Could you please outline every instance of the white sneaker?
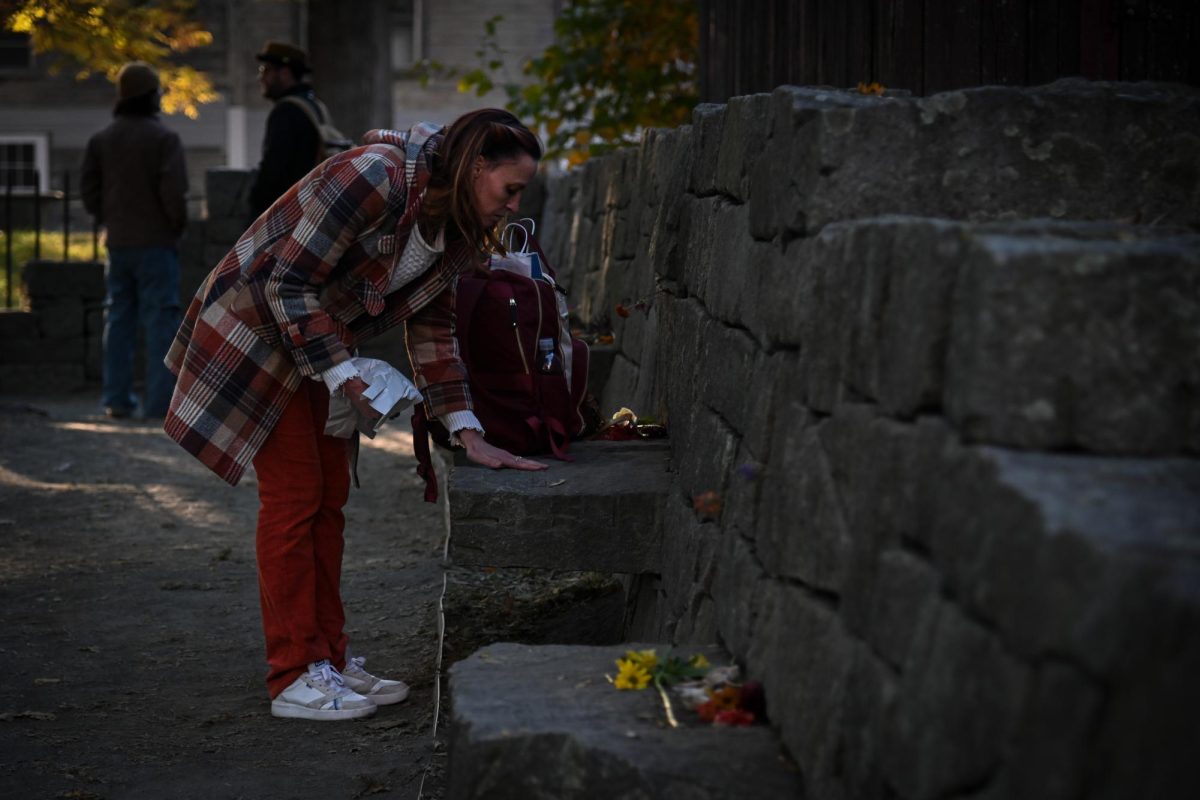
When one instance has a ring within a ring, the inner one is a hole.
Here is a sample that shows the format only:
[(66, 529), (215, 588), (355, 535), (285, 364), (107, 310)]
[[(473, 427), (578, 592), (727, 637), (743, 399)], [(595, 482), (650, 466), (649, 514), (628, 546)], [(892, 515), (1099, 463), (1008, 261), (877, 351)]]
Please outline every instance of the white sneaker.
[(328, 660), (310, 663), (308, 672), (299, 677), (271, 702), (271, 712), (274, 717), (295, 718), (322, 721), (331, 721), (360, 718), (372, 715), (376, 710), (376, 704), (347, 687), (342, 677)]
[(347, 686), (377, 705), (387, 705), (401, 702), (406, 699), (409, 693), (409, 687), (401, 681), (383, 679), (371, 674), (364, 669), (365, 657), (354, 657), (348, 659), (341, 675)]

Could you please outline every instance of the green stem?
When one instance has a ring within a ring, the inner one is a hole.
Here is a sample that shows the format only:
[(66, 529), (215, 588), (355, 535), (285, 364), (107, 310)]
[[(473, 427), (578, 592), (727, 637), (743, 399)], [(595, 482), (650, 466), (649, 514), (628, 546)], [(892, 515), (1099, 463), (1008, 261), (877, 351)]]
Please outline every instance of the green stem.
[(673, 713), (673, 709), (668, 695), (661, 683), (658, 677), (654, 677), (654, 684), (662, 700), (668, 724), (673, 728), (678, 728), (679, 725)]

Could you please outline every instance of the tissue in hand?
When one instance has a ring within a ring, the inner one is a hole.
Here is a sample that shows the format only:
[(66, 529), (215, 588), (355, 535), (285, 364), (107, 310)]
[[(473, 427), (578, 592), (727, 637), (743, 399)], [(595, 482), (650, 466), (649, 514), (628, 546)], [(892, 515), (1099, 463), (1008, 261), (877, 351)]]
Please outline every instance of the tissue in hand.
[(339, 394), (331, 398), (329, 416), (325, 429), (327, 435), (348, 439), (356, 429), (372, 438), (385, 421), (399, 415), (421, 398), (420, 392), (410, 380), (389, 364), (377, 359), (355, 357), (352, 362), (359, 372), (359, 376), (368, 386), (363, 395), (370, 403), (371, 407), (383, 416), (375, 420), (370, 420), (357, 413), (348, 399)]

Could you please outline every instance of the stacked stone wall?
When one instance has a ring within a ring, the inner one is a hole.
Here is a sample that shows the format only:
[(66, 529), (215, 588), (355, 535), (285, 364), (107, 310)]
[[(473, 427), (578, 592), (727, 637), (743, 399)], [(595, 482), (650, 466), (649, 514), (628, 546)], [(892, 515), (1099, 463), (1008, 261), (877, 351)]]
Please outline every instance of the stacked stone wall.
[(24, 266), (21, 277), (27, 309), (0, 311), (0, 391), (17, 394), (77, 390), (100, 378), (105, 288), (102, 263), (33, 261)]
[[(550, 183), (543, 244), (587, 323), (614, 330), (618, 352), (601, 403), (663, 417), (671, 428), (673, 488), (665, 516), (664, 574), (638, 584), (632, 638), (680, 643), (720, 641), (767, 689), (769, 710), (814, 797), (1177, 797), (1188, 793), (1192, 744), (1200, 734), (1200, 408), (1200, 93), (1180, 87), (1063, 81), (1033, 89), (982, 88), (917, 99), (790, 87), (697, 109), (690, 127), (646, 133), (640, 146), (590, 163)], [(710, 491), (720, 503), (693, 503)]]

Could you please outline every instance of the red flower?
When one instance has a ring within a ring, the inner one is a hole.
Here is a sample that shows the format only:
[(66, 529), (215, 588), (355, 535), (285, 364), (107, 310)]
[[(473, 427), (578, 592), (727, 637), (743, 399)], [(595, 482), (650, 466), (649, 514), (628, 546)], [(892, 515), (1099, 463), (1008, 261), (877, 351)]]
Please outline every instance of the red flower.
[(621, 304), (617, 304), (615, 308), (617, 315), (623, 318), (628, 318), (630, 315), (630, 311), (625, 305)]
[(695, 710), (702, 721), (708, 723), (712, 723), (716, 717), (718, 709), (712, 700), (698, 705)]
[(713, 721), (714, 725), (737, 726), (749, 726), (754, 724), (755, 720), (754, 714), (750, 712), (738, 709), (728, 709), (717, 712)]

